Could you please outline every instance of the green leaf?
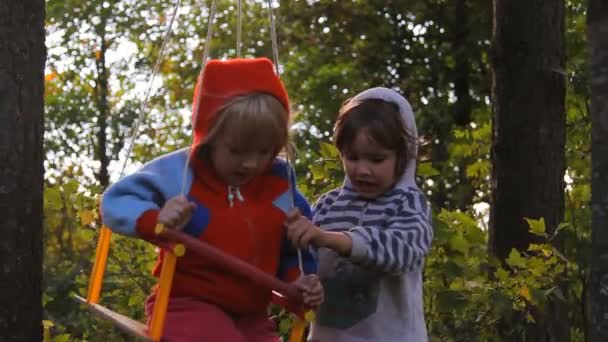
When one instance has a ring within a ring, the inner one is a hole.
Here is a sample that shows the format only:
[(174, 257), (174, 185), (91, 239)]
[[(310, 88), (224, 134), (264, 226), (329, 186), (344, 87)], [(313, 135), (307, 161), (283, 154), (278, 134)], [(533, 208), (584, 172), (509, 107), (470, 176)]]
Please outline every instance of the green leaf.
[[(46, 306), (46, 304), (54, 299), (54, 298), (50, 296), (47, 292), (45, 292), (41, 295), (43, 296), (42, 300), (43, 304), (43, 306)], [(50, 321), (45, 321), (47, 320), (43, 321), (43, 325), (45, 325), (45, 322), (47, 322), (51, 324), (50, 326), (52, 326), (52, 322)]]
[(440, 173), (438, 170), (432, 167), (432, 163), (428, 162), (426, 162), (418, 164), (417, 172), (420, 177), (424, 177), (425, 178), (439, 175)]
[(553, 233), (551, 237), (552, 238), (554, 238), (560, 231), (564, 229), (570, 228), (573, 226), (568, 222), (563, 222), (559, 224)]
[(79, 183), (75, 180), (72, 179), (63, 185), (63, 191), (69, 195), (75, 194), (76, 193), (79, 186)]
[(339, 152), (337, 148), (333, 145), (325, 142), (321, 142), (320, 145), (320, 150), (321, 156), (325, 157), (326, 158), (338, 158), (339, 156)]
[(63, 334), (56, 336), (53, 338), (53, 342), (68, 342), (70, 338), (70, 335), (68, 334)]
[(466, 173), (467, 177), (473, 178), (474, 177), (484, 177), (489, 174), (490, 167), (490, 163), (486, 160), (480, 160), (478, 161), (473, 163), (469, 165), (466, 169)]
[(466, 304), (465, 296), (464, 295), (465, 291), (459, 291), (445, 290), (437, 293), (437, 311), (446, 313), (450, 312), (464, 308)]
[(127, 305), (131, 307), (141, 304), (142, 300), (139, 296), (138, 296), (133, 295), (128, 297), (128, 301)]
[(486, 232), (482, 231), (478, 226), (473, 226), (471, 225), (466, 228), (466, 232), (465, 232), (467, 239), (470, 243), (474, 245), (477, 244), (485, 244), (486, 242), (486, 236), (487, 236)]
[(452, 249), (460, 252), (464, 254), (468, 252), (469, 248), (469, 244), (467, 240), (465, 240), (462, 236), (458, 235), (456, 235), (450, 239), (450, 245)]
[(502, 268), (500, 268), (495, 272), (495, 276), (499, 279), (499, 281), (503, 282), (507, 280), (509, 278), (510, 274), (509, 272)]
[(45, 206), (49, 209), (56, 209), (61, 208), (62, 204), (62, 200), (61, 193), (59, 189), (55, 187), (50, 187), (46, 189), (44, 196), (45, 202), (44, 200)]
[(536, 220), (528, 218), (525, 218), (530, 228), (529, 231), (536, 236), (547, 237), (545, 223), (544, 218), (541, 217), (540, 219)]
[(512, 249), (506, 261), (508, 265), (509, 265), (513, 267), (520, 267), (520, 268), (525, 266), (526, 261), (516, 249)]
[(462, 278), (458, 277), (457, 277), (450, 283), (449, 288), (450, 290), (459, 291), (463, 289), (464, 289), (464, 283)]
[(313, 176), (313, 180), (317, 181), (326, 178), (327, 174), (327, 172), (321, 165), (317, 164), (313, 164), (312, 166), (311, 164), (310, 170)]
[(279, 328), (279, 332), (282, 334), (284, 334), (288, 333), (291, 328), (292, 324), (291, 320), (287, 318), (284, 318), (280, 320), (278, 328)]

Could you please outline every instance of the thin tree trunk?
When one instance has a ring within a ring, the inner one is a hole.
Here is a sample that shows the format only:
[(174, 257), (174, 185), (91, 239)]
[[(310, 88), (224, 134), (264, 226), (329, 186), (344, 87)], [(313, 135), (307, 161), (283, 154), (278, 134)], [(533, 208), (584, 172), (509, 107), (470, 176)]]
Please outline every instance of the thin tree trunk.
[(44, 42), (45, 33), (44, 28), (45, 4), (44, 0), (21, 0), (17, 1), (0, 1), (0, 234), (0, 341), (42, 341), (42, 304), (41, 300), (42, 256), (43, 158), (43, 112), (45, 47)]
[(587, 306), (589, 314), (588, 321), (588, 336), (590, 342), (608, 341), (608, 3), (604, 0), (588, 0), (588, 40), (590, 55), (591, 87), (592, 152), (592, 197), (591, 201), (592, 213), (592, 252), (588, 288)]
[(454, 87), (454, 93), (456, 97), (456, 101), (454, 105), (454, 121), (457, 125), (462, 126), (468, 125), (471, 121), (471, 113), (472, 109), (470, 91), (470, 79), (469, 74), (470, 70), (469, 61), (468, 43), (470, 31), (470, 25), (466, 0), (457, 0), (455, 5), (454, 36), (452, 42), (452, 49), (456, 63), (453, 75)]
[(96, 89), (98, 116), (98, 124), (96, 154), (100, 164), (100, 168), (97, 174), (98, 181), (104, 190), (109, 184), (109, 174), (108, 170), (109, 164), (107, 137), (107, 132), (109, 116), (108, 94), (109, 92), (108, 75), (106, 63), (106, 57), (107, 45), (105, 37), (105, 26), (100, 35), (101, 44), (99, 56), (96, 61), (97, 71)]
[[(524, 218), (544, 218), (548, 231), (552, 232), (563, 219), (564, 211), (565, 131), (565, 75), (564, 2), (557, 0), (494, 0), (493, 54), (492, 59), (493, 74), (492, 93), (493, 98), (492, 177), (492, 200), (489, 246), (491, 253), (504, 260), (513, 248), (524, 251), (534, 239)], [(513, 341), (520, 337), (527, 341), (569, 341), (569, 327), (566, 308), (561, 302), (554, 301), (549, 304), (547, 309), (537, 317), (537, 324), (529, 328), (523, 336), (513, 336), (507, 340)]]

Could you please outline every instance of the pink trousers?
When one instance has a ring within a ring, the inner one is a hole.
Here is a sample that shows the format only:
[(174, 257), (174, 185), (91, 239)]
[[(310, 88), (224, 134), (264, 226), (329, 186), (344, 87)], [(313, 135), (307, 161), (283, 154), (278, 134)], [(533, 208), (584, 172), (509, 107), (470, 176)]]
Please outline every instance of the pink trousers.
[[(279, 338), (275, 331), (275, 324), (263, 313), (253, 316), (234, 317), (215, 305), (190, 298), (170, 298), (164, 329), (163, 341), (174, 342), (273, 342), (280, 342)], [(146, 316), (150, 319), (154, 302), (154, 296), (150, 296), (146, 301)]]

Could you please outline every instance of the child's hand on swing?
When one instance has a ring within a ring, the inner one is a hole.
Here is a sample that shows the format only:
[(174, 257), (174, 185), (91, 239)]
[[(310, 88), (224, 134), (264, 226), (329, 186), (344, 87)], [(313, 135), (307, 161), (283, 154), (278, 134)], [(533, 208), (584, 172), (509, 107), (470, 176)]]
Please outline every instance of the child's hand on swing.
[(302, 276), (295, 281), (294, 284), (302, 293), (303, 303), (306, 307), (315, 310), (323, 303), (324, 299), (324, 290), (319, 278), (316, 274), (308, 274), (303, 276)]
[(288, 238), (293, 245), (298, 248), (306, 248), (310, 245), (319, 248), (323, 247), (331, 249), (344, 256), (349, 257), (352, 251), (352, 240), (350, 236), (344, 232), (335, 232), (325, 231), (315, 225), (307, 218), (301, 215), (297, 209), (294, 209), (288, 213), (286, 225)]
[(164, 205), (160, 211), (158, 216), (157, 221), (169, 228), (180, 230), (182, 230), (190, 220), (196, 206), (193, 202), (189, 202), (186, 197), (180, 195), (169, 199)]
[(318, 246), (323, 236), (323, 231), (315, 225), (307, 218), (300, 213), (296, 208), (288, 212), (286, 225), (287, 231), (287, 236), (294, 246), (300, 248), (308, 248), (309, 245)]

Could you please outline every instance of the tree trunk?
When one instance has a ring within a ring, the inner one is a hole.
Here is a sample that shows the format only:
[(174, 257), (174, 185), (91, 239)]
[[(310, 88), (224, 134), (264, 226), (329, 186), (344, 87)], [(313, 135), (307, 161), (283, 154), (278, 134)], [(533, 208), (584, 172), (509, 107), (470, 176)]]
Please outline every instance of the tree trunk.
[(101, 24), (100, 41), (100, 49), (98, 57), (96, 61), (97, 72), (96, 87), (97, 108), (99, 112), (98, 117), (98, 124), (96, 154), (96, 158), (100, 163), (100, 168), (97, 173), (97, 177), (102, 189), (108, 188), (109, 182), (109, 172), (108, 168), (110, 162), (107, 151), (108, 150), (107, 133), (109, 114), (108, 95), (109, 91), (108, 74), (106, 63), (106, 58), (107, 44), (105, 34), (105, 20)]
[(0, 231), (2, 235), (0, 241), (0, 341), (42, 341), (42, 310), (41, 295), (42, 261), (43, 151), (44, 65), (45, 61), (44, 28), (45, 4), (43, 0), (0, 1)]
[[(557, 0), (494, 0), (494, 25), (492, 43), (492, 66), (493, 70), (492, 91), (493, 100), (492, 175), (492, 207), (490, 217), (490, 233), (489, 246), (491, 253), (504, 260), (513, 248), (525, 250), (534, 239), (524, 218), (544, 218), (549, 232), (553, 231), (563, 219), (564, 210), (565, 134), (565, 76), (564, 2)], [(569, 328), (565, 308), (557, 302), (552, 302), (538, 325), (526, 331), (524, 339), (528, 341), (569, 341)]]
[(467, 126), (471, 121), (471, 115), (472, 107), (471, 103), (469, 74), (470, 70), (469, 63), (470, 52), (468, 43), (470, 31), (470, 25), (466, 0), (457, 0), (455, 7), (454, 26), (453, 30), (452, 49), (455, 59), (455, 69), (453, 73), (454, 93), (456, 97), (456, 101), (453, 106), (454, 114), (454, 122), (460, 126)]
[(588, 0), (588, 40), (590, 55), (591, 94), (592, 150), (592, 197), (591, 201), (592, 211), (592, 251), (589, 277), (587, 305), (589, 314), (588, 321), (588, 341), (593, 342), (608, 341), (608, 205), (608, 3), (604, 0)]

